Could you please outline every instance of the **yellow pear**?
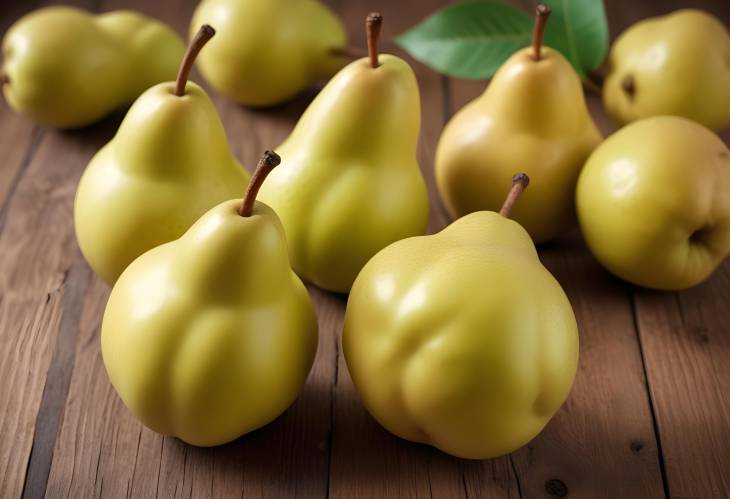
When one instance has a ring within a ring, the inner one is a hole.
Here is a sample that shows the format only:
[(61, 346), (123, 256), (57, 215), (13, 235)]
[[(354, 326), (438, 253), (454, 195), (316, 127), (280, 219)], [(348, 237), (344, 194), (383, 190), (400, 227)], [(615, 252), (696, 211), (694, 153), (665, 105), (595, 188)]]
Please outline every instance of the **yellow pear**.
[(609, 57), (609, 70), (603, 88), (603, 99), (606, 110), (618, 123), (623, 124), (642, 118), (659, 115), (673, 115), (685, 117), (717, 130), (730, 124), (730, 33), (718, 19), (707, 13), (694, 9), (682, 9), (667, 15), (646, 19), (632, 26), (619, 36), (613, 45)]
[(342, 54), (347, 42), (346, 34), (341, 22), (329, 8), (317, 0), (202, 0), (192, 17), (191, 34), (202, 24), (208, 23), (217, 27), (219, 34), (200, 58), (199, 66), (204, 77), (218, 92), (239, 103), (252, 106), (270, 106), (291, 98), (318, 80), (329, 78), (346, 63)]
[(703, 126), (681, 117), (661, 116), (639, 120), (619, 130), (598, 147), (586, 163), (577, 185), (576, 200), (581, 230), (593, 254), (609, 271), (626, 280), (645, 287), (674, 290), (688, 288), (705, 280), (730, 252), (730, 151), (720, 138)]
[(133, 105), (124, 119), (115, 137), (94, 156), (83, 174), (77, 190), (74, 209), (75, 227), (79, 245), (88, 263), (101, 278), (111, 285), (134, 259), (151, 248), (179, 237), (206, 211), (220, 202), (237, 197), (246, 185), (248, 174), (235, 159), (228, 144), (224, 130), (213, 104), (202, 89), (186, 80), (197, 52), (214, 33), (212, 27), (204, 26), (183, 60), (177, 81), (156, 85), (145, 92)]
[(305, 287), (289, 266), (284, 231), (274, 212), (262, 203), (254, 203), (256, 192), (267, 172), (279, 162), (276, 154), (267, 152), (259, 165), (244, 199), (224, 202), (203, 215), (181, 238), (150, 250), (128, 267), (113, 288), (104, 315), (101, 333), (103, 359), (111, 381), (126, 405), (146, 426), (162, 434), (175, 436), (193, 445), (208, 446), (223, 444), (264, 425), (276, 418), (297, 398), (312, 365), (317, 345), (317, 325), (313, 307)]
[(425, 186), (416, 158), (416, 149), (420, 125), (420, 105), (418, 88), (414, 73), (406, 62), (392, 55), (377, 55), (377, 39), (382, 18), (376, 13), (368, 16), (369, 57), (355, 61), (340, 71), (319, 94), (304, 113), (290, 136), (280, 147), (284, 161), (261, 190), (261, 199), (276, 211), (285, 227), (293, 269), (305, 280), (332, 291), (347, 292), (362, 266), (379, 250), (398, 239), (424, 233), (428, 216), (428, 201)]
[(528, 181), (527, 175), (519, 175), (500, 213), (481, 211), (464, 216), (436, 235), (408, 238), (389, 245), (370, 260), (354, 282), (347, 305), (342, 343), (347, 366), (367, 410), (388, 430), (404, 439), (429, 444), (457, 457), (478, 459), (489, 458), (512, 452), (536, 436), (565, 401), (572, 386), (578, 363), (578, 331), (571, 305), (557, 281), (541, 264), (528, 232), (508, 217), (515, 200)]
[(23, 17), (10, 28), (3, 39), (3, 92), (9, 105), (18, 112), (46, 125), (59, 128), (75, 128), (90, 124), (131, 102), (150, 86), (174, 78), (178, 64), (185, 49), (184, 43), (176, 33), (160, 22), (133, 11), (117, 11), (96, 15), (77, 8), (57, 6), (40, 9)]
[(499, 69), (485, 92), (458, 112), (447, 125), (439, 141), (436, 155), (435, 170), (438, 188), (447, 209), (454, 219), (474, 211), (499, 209), (502, 197), (501, 188), (510, 178), (515, 165), (520, 165), (533, 179), (535, 186), (527, 192), (512, 217), (525, 228), (537, 244), (552, 239), (575, 224), (574, 195), (575, 184), (583, 163), (602, 138), (587, 110), (579, 77), (561, 54), (548, 48), (541, 48), (544, 26), (550, 11), (541, 5), (538, 11), (533, 47), (518, 51)]

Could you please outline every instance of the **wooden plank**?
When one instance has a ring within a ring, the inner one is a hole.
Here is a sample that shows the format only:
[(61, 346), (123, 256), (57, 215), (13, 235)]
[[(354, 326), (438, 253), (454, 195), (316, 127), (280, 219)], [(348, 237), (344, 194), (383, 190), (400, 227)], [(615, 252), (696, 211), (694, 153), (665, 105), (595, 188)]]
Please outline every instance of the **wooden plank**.
[[(335, 414), (330, 483), (330, 496), (343, 498), (370, 497), (458, 497), (467, 495), (477, 497), (518, 497), (518, 486), (508, 460), (504, 458), (486, 462), (469, 462), (451, 457), (433, 448), (404, 441), (392, 435), (378, 425), (363, 407), (350, 378), (344, 358), (340, 355), (335, 395)], [(422, 129), (418, 152), (418, 159), (428, 186), (431, 203), (429, 230), (434, 233), (445, 225), (444, 213), (438, 203), (433, 174), (433, 160), (436, 142), (444, 122), (443, 107), (444, 79), (424, 66), (409, 59), (418, 77), (422, 104)], [(406, 29), (444, 3), (439, 1), (424, 1), (400, 2), (375, 1), (364, 4), (353, 0), (340, 2), (341, 10), (355, 46), (365, 46), (363, 21), (368, 11), (379, 10), (384, 16), (383, 33), (384, 51), (404, 55), (387, 40)]]
[[(98, 338), (100, 322), (108, 291), (96, 279), (85, 297), (76, 352), (76, 361), (68, 399), (54, 453), (54, 459), (47, 490), (47, 497), (79, 497), (88, 496), (111, 497), (223, 497), (231, 495), (278, 497), (290, 497), (298, 494), (307, 497), (320, 497), (326, 495), (329, 455), (329, 438), (331, 415), (331, 389), (335, 368), (335, 335), (341, 322), (342, 299), (312, 289), (318, 313), (320, 328), (318, 355), (315, 366), (299, 399), (284, 415), (271, 424), (226, 446), (210, 449), (194, 448), (172, 438), (164, 438), (142, 427), (125, 408), (110, 385), (102, 363)], [(263, 150), (277, 145), (285, 137), (313, 93), (269, 111), (250, 111), (213, 95), (235, 152), (250, 169)], [(103, 11), (127, 5), (169, 22), (181, 33), (185, 32), (195, 2), (174, 0), (152, 3), (142, 1), (128, 2), (113, 0), (102, 3)]]

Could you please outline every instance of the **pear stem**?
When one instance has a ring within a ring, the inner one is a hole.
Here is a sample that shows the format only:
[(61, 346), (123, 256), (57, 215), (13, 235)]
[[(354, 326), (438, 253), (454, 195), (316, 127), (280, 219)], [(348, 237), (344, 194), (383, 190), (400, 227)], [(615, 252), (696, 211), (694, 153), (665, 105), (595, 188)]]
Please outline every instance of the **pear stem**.
[(383, 18), (381, 14), (376, 12), (372, 12), (366, 18), (366, 29), (367, 37), (368, 53), (370, 60), (370, 64), (372, 68), (376, 68), (379, 66), (378, 55), (378, 45), (382, 24)]
[(509, 218), (512, 210), (516, 202), (522, 193), (527, 187), (529, 185), (530, 179), (526, 173), (518, 173), (512, 177), (512, 187), (507, 196), (501, 208), (499, 213), (506, 218)]
[(551, 13), (551, 9), (547, 6), (543, 4), (539, 4), (536, 8), (536, 16), (532, 40), (532, 45), (533, 51), (532, 58), (536, 61), (541, 61), (541, 50), (543, 42), (546, 23)]
[(184, 95), (187, 81), (194, 62), (198, 54), (203, 47), (216, 33), (214, 28), (204, 23), (188, 46), (179, 69), (176, 80), (175, 95), (180, 97)]
[(267, 150), (259, 161), (255, 171), (248, 185), (243, 201), (239, 210), (240, 217), (250, 217), (252, 213), (253, 208), (258, 192), (267, 176), (274, 168), (280, 164), (281, 160), (280, 156), (273, 151)]

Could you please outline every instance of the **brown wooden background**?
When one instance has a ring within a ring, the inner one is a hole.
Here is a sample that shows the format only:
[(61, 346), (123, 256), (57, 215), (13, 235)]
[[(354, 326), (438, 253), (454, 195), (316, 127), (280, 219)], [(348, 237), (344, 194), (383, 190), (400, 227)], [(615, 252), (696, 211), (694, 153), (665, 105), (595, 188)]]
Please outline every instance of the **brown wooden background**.
[[(338, 345), (345, 299), (312, 289), (320, 320), (320, 342), (315, 366), (297, 403), (275, 422), (228, 445), (210, 449), (195, 448), (144, 429), (124, 407), (109, 384), (100, 355), (98, 326), (109, 290), (90, 271), (79, 252), (72, 227), (72, 202), (78, 178), (93, 153), (113, 136), (122, 114), (84, 130), (64, 133), (43, 129), (12, 113), (2, 101), (0, 113), (0, 497), (134, 497), (404, 497), (483, 497), (730, 498), (730, 261), (698, 288), (679, 293), (662, 293), (633, 288), (604, 272), (587, 252), (577, 233), (541, 249), (541, 258), (567, 290), (580, 324), (581, 352), (579, 372), (570, 399), (540, 436), (512, 455), (488, 461), (466, 461), (392, 437), (366, 414), (353, 387)], [(432, 197), (431, 231), (446, 225), (433, 185), (432, 169), (435, 144), (446, 118), (484, 89), (484, 83), (447, 79), (414, 62), (421, 89), (423, 120), (419, 157)], [(267, 112), (246, 110), (213, 94), (236, 154), (250, 169), (264, 149), (279, 145), (312, 97), (311, 93)], [(385, 16), (384, 38), (400, 33), (446, 2), (439, 0), (332, 0), (328, 2), (344, 18), (354, 44), (364, 47), (363, 19), (368, 11), (379, 9)], [(606, 0), (612, 38), (635, 20), (695, 3), (712, 12), (730, 26), (730, 4), (726, 1), (665, 1)], [(196, 0), (76, 0), (68, 2), (100, 12), (129, 6), (165, 20), (184, 34)], [(19, 16), (48, 2), (1, 0), (0, 34)], [(613, 130), (593, 96), (589, 103), (604, 133)], [(516, 2), (531, 9), (531, 1)], [(384, 50), (396, 50), (386, 41)]]

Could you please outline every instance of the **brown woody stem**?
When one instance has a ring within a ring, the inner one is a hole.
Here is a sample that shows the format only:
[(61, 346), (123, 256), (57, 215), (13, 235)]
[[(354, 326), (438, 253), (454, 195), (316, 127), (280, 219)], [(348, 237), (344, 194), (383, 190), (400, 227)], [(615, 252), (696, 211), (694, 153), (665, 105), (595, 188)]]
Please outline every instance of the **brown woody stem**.
[(536, 9), (536, 16), (532, 40), (532, 44), (533, 52), (532, 57), (535, 61), (539, 61), (541, 58), (541, 50), (543, 42), (546, 23), (551, 13), (551, 9), (547, 6), (543, 4), (539, 4)]
[(368, 53), (370, 60), (370, 64), (372, 68), (376, 68), (379, 66), (378, 57), (378, 44), (383, 18), (380, 13), (372, 12), (366, 18), (366, 29), (367, 37)]
[(514, 175), (512, 181), (512, 187), (507, 196), (499, 212), (503, 217), (509, 218), (512, 210), (517, 200), (525, 189), (526, 189), (530, 181), (529, 176), (525, 173), (519, 173)]
[(215, 34), (215, 29), (206, 24), (202, 26), (188, 46), (179, 69), (176, 80), (175, 95), (182, 96), (185, 94), (185, 89), (191, 69), (198, 54), (202, 48)]
[(239, 210), (240, 217), (250, 217), (252, 213), (253, 208), (258, 192), (267, 176), (274, 168), (280, 164), (281, 160), (280, 156), (273, 151), (267, 150), (259, 161), (255, 171), (248, 185), (243, 201)]

